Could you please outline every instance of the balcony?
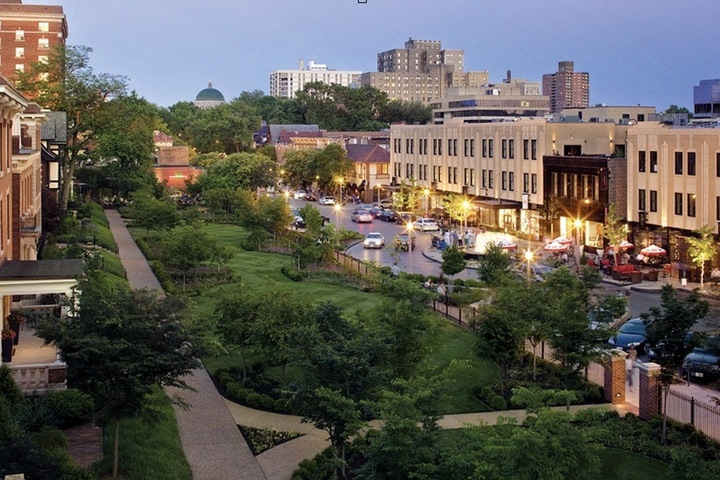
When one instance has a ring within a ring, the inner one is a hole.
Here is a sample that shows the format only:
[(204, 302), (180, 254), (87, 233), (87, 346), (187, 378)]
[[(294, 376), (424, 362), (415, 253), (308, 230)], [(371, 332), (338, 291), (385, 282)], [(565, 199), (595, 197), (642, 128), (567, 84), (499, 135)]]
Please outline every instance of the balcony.
[(13, 377), (23, 393), (28, 394), (37, 394), (66, 389), (67, 366), (58, 358), (57, 348), (51, 345), (44, 345), (44, 341), (36, 336), (33, 329), (24, 324), (20, 330), (18, 344), (13, 346), (14, 353), (11, 362), (5, 364), (10, 367)]

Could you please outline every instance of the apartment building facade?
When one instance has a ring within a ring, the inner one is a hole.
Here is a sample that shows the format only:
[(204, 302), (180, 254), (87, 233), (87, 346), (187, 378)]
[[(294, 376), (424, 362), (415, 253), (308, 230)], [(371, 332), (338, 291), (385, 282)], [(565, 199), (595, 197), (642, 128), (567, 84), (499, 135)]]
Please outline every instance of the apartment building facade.
[(573, 61), (561, 61), (558, 65), (558, 69), (555, 73), (542, 75), (542, 93), (550, 98), (550, 108), (553, 113), (559, 112), (563, 109), (568, 108), (584, 108), (589, 106), (589, 94), (590, 88), (589, 73), (585, 72), (575, 72)]
[(360, 82), (361, 71), (339, 70), (328, 69), (327, 65), (314, 63), (311, 59), (306, 68), (301, 60), (298, 70), (279, 70), (275, 71), (270, 74), (270, 95), (275, 97), (284, 98), (294, 98), (298, 91), (302, 91), (306, 84), (313, 82), (320, 82), (329, 85), (335, 84), (347, 87), (359, 86)]
[(0, 0), (0, 74), (12, 80), (18, 71), (24, 71), (33, 63), (47, 60), (52, 49), (59, 45), (64, 45), (68, 36), (68, 24), (62, 6), (56, 5), (47, 5), (23, 4), (21, 0)]

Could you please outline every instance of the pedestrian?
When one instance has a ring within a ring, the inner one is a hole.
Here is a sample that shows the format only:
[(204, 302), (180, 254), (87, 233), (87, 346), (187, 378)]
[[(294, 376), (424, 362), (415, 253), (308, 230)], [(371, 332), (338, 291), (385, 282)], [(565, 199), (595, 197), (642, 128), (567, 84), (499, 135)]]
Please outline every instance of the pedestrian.
[(437, 292), (440, 297), (441, 301), (443, 301), (443, 303), (445, 303), (447, 298), (446, 295), (446, 291), (444, 286), (443, 283), (439, 283), (437, 288)]
[(635, 362), (632, 355), (629, 353), (625, 360), (627, 383), (630, 391), (633, 391), (633, 371), (635, 367)]
[(400, 273), (400, 269), (396, 262), (394, 262), (393, 266), (391, 269), (391, 274), (392, 278), (398, 278)]

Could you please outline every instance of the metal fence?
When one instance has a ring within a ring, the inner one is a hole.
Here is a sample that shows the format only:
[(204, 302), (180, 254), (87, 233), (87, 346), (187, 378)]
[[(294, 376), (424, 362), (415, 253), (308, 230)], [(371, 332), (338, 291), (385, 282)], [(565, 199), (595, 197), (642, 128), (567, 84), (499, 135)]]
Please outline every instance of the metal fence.
[(367, 263), (364, 262), (342, 252), (337, 251), (339, 252), (335, 252), (335, 258), (337, 262), (346, 267), (356, 271), (361, 274), (367, 275), (369, 271), (369, 267)]
[(675, 391), (670, 390), (668, 396), (666, 409), (661, 399), (660, 404), (660, 410), (662, 413), (667, 412), (667, 417), (676, 421), (693, 425), (695, 428), (716, 441), (720, 441), (720, 408)]

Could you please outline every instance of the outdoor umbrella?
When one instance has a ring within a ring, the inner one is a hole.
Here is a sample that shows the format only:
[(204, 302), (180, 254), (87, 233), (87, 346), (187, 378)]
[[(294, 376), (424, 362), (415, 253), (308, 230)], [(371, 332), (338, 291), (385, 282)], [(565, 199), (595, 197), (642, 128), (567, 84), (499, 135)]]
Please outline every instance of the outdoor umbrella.
[(643, 255), (648, 256), (662, 256), (666, 255), (666, 251), (662, 248), (655, 245), (651, 245), (649, 246), (644, 248), (640, 251)]
[(633, 244), (626, 240), (622, 240), (618, 245), (612, 247), (622, 249), (633, 248), (634, 246)]
[(544, 251), (546, 251), (554, 253), (559, 253), (567, 251), (568, 247), (568, 245), (563, 244), (557, 241), (554, 241), (544, 246)]
[(513, 250), (517, 248), (517, 244), (508, 239), (504, 239), (497, 243), (502, 249), (507, 250)]
[(556, 242), (565, 245), (571, 244), (575, 241), (571, 238), (565, 237), (566, 236), (562, 235), (553, 240), (551, 243), (552, 243)]

